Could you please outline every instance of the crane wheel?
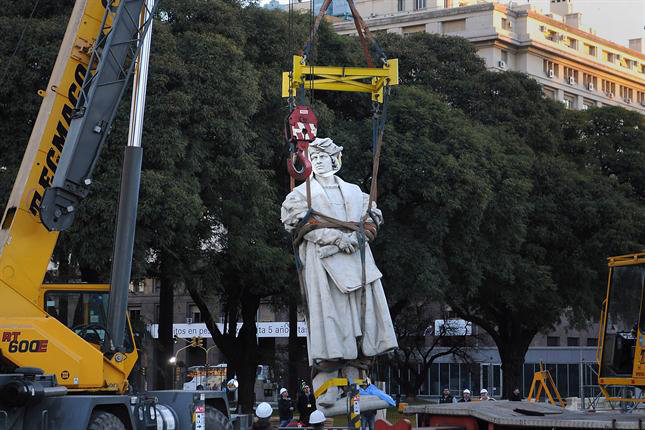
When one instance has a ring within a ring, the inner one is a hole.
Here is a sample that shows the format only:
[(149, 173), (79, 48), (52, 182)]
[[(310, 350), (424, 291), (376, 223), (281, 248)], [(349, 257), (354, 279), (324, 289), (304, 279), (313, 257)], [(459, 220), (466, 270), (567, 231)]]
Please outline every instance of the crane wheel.
[(126, 430), (126, 428), (122, 421), (115, 415), (109, 412), (99, 410), (95, 410), (92, 414), (90, 420), (87, 430)]
[(220, 411), (214, 407), (206, 405), (205, 409), (206, 429), (211, 430), (233, 430), (233, 426), (229, 419)]

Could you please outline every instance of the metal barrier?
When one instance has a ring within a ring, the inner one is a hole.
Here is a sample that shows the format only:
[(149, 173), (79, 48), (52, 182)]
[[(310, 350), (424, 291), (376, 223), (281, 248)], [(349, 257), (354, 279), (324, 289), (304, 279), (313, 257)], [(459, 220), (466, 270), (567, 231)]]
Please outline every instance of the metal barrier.
[[(580, 363), (580, 381), (579, 396), (581, 400), (580, 405), (580, 410), (594, 410), (598, 409), (600, 400), (605, 399), (598, 384), (584, 384), (584, 368), (589, 369), (595, 377), (596, 382), (599, 378), (599, 372), (597, 368), (597, 363), (593, 362), (583, 362)], [(637, 398), (643, 398), (643, 391), (635, 387), (628, 387), (614, 386), (612, 387), (607, 387), (612, 397), (617, 397), (628, 398), (632, 397)], [(609, 406), (612, 410), (619, 409), (625, 412), (629, 413), (638, 408), (641, 403), (632, 401), (618, 402), (614, 402), (606, 400)]]

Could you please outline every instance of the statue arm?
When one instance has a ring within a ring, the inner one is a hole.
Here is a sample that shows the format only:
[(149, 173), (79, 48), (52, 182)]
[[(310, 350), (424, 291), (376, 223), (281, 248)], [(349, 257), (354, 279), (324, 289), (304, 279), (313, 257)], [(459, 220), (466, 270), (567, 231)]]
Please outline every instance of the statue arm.
[(287, 196), (282, 204), (281, 211), (281, 220), (285, 228), (288, 232), (292, 232), (298, 223), (305, 215), (308, 209), (306, 202), (299, 194), (293, 191), (287, 195)]
[[(371, 211), (371, 216), (369, 213), (367, 217), (367, 222), (371, 222), (375, 224), (380, 226), (384, 222), (381, 210), (377, 208), (376, 202), (372, 202)], [(363, 213), (367, 213), (367, 209), (369, 204), (369, 196), (370, 195), (363, 193)]]
[[(341, 250), (348, 253), (354, 252), (358, 244), (355, 236), (351, 233), (344, 233), (338, 229), (330, 228), (314, 229), (305, 235), (304, 239), (308, 241), (313, 242), (322, 247), (331, 246), (321, 252), (321, 258), (332, 254)], [(305, 199), (298, 193), (293, 190), (286, 198), (281, 207), (281, 220), (288, 232), (292, 232), (298, 223), (305, 215), (308, 209)]]

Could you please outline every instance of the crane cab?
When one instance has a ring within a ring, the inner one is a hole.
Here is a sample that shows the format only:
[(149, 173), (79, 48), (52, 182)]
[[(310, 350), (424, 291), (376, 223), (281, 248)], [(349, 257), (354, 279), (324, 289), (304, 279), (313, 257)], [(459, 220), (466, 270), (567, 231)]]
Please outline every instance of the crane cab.
[[(109, 284), (45, 284), (43, 288), (43, 306), (45, 311), (70, 329), (87, 342), (102, 351), (107, 349), (110, 338), (108, 319), (108, 306), (110, 290)], [(129, 355), (136, 351), (133, 339), (133, 334), (129, 324), (126, 324), (125, 333), (124, 352)]]
[(613, 400), (641, 402), (645, 399), (616, 397), (611, 387), (645, 387), (645, 310), (643, 304), (645, 281), (645, 253), (640, 253), (608, 258), (609, 275), (606, 298), (603, 303), (600, 325), (600, 333), (597, 354), (597, 360), (599, 371), (599, 385), (606, 398)]

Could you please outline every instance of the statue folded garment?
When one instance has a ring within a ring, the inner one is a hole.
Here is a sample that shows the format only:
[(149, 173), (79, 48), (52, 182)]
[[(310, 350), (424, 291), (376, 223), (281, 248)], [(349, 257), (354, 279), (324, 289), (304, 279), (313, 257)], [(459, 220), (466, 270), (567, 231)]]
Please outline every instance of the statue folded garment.
[[(308, 346), (309, 364), (319, 372), (313, 381), (315, 390), (327, 380), (340, 376), (356, 378), (365, 359), (388, 352), (398, 346), (381, 280), (382, 275), (375, 263), (369, 244), (365, 243), (364, 260), (361, 256), (359, 233), (350, 229), (325, 227), (310, 230), (302, 237), (297, 250), (301, 265), (303, 294), (307, 302)], [(334, 174), (340, 169), (342, 147), (335, 145), (331, 139), (318, 139), (311, 143), (309, 153), (314, 175), (310, 182), (311, 207), (314, 211), (310, 222), (321, 222), (319, 214), (341, 221), (358, 223), (365, 218), (370, 198), (356, 185), (345, 182)], [(282, 205), (281, 217), (286, 229), (293, 233), (309, 210), (306, 182), (294, 189), (286, 198)], [(366, 222), (382, 224), (382, 213), (373, 204)], [(334, 392), (323, 401), (323, 406), (330, 406), (337, 398), (337, 390), (328, 390)]]

